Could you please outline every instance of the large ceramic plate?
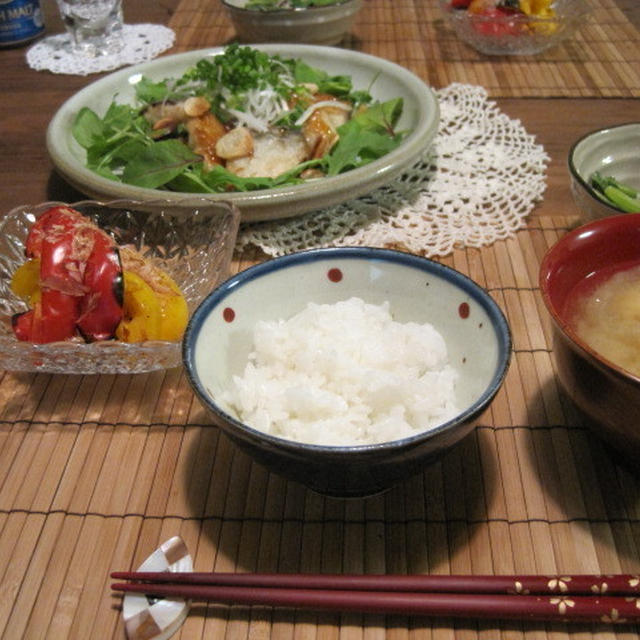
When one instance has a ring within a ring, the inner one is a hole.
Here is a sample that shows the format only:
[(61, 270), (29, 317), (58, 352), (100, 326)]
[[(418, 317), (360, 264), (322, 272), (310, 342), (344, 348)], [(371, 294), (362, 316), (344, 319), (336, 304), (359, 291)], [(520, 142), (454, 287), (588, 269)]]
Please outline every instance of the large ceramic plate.
[[(307, 211), (340, 203), (369, 192), (390, 181), (417, 160), (429, 146), (437, 132), (439, 121), (438, 103), (434, 92), (411, 72), (391, 62), (369, 55), (337, 48), (304, 45), (275, 44), (258, 46), (264, 51), (286, 57), (303, 59), (309, 64), (333, 74), (350, 74), (355, 88), (370, 89), (375, 99), (384, 100), (399, 96), (404, 99), (404, 111), (397, 128), (410, 131), (402, 144), (390, 153), (366, 166), (329, 178), (323, 178), (303, 184), (246, 193), (211, 194), (204, 197), (212, 201), (231, 200), (240, 208), (243, 221), (269, 220), (297, 215)], [(65, 102), (51, 121), (47, 134), (47, 148), (54, 164), (65, 179), (82, 192), (93, 198), (106, 199), (125, 198), (139, 201), (168, 200), (187, 216), (191, 210), (190, 201), (196, 195), (142, 188), (115, 182), (101, 177), (85, 167), (85, 151), (73, 139), (70, 126), (81, 107), (88, 106), (102, 116), (115, 95), (118, 102), (133, 103), (135, 83), (144, 75), (155, 80), (179, 76), (202, 57), (218, 55), (223, 49), (217, 48), (177, 54), (118, 71), (89, 85)]]

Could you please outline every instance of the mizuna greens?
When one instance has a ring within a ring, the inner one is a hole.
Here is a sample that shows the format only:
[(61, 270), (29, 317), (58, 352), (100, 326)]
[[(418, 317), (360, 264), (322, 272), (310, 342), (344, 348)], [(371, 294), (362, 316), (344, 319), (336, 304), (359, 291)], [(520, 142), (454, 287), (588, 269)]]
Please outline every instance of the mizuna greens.
[[(231, 44), (220, 55), (200, 60), (179, 78), (153, 82), (145, 77), (135, 85), (137, 103), (133, 106), (113, 101), (102, 117), (87, 107), (81, 109), (75, 119), (72, 132), (75, 139), (86, 151), (86, 166), (103, 177), (138, 186), (188, 192), (207, 193), (258, 190), (303, 182), (302, 172), (313, 169), (315, 175), (333, 176), (367, 164), (396, 148), (406, 134), (395, 129), (404, 104), (400, 97), (384, 102), (375, 102), (368, 90), (355, 89), (349, 76), (341, 75), (332, 76), (299, 60), (271, 56), (254, 48)], [(223, 165), (204, 166), (203, 157), (188, 147), (184, 130), (154, 129), (144, 114), (151, 105), (177, 103), (193, 96), (203, 97), (209, 102), (211, 112), (229, 129), (240, 125), (254, 131), (271, 131), (298, 130), (308, 113), (311, 96), (309, 88), (351, 105), (351, 118), (337, 128), (338, 138), (326, 155), (305, 161), (276, 177), (242, 177), (230, 172)]]

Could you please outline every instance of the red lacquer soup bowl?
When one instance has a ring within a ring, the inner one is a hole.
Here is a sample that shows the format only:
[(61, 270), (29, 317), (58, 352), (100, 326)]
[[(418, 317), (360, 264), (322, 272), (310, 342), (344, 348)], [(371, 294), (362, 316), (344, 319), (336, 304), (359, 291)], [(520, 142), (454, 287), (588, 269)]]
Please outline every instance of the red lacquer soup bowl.
[(543, 259), (540, 269), (539, 282), (543, 299), (553, 321), (553, 355), (561, 385), (577, 406), (591, 419), (588, 423), (598, 435), (610, 444), (627, 459), (636, 463), (640, 458), (640, 378), (599, 354), (575, 333), (572, 316), (578, 296), (586, 293), (614, 273), (640, 265), (640, 214), (626, 214), (599, 219), (572, 230), (551, 247)]

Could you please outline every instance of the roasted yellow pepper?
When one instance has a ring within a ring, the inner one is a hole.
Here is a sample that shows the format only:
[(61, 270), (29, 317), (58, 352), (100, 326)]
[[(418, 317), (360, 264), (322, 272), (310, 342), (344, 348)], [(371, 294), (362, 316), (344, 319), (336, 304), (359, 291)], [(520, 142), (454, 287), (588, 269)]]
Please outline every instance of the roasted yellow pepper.
[(186, 301), (179, 288), (169, 275), (161, 271), (159, 275), (167, 290), (159, 295), (161, 311), (160, 326), (160, 330), (161, 340), (172, 341), (176, 341), (181, 340), (187, 325), (189, 314)]
[(31, 259), (24, 262), (14, 273), (10, 285), (11, 290), (19, 297), (27, 302), (32, 307), (40, 297), (40, 259)]
[(134, 273), (124, 270), (123, 275), (124, 285), (123, 318), (116, 330), (117, 339), (127, 342), (142, 342), (148, 340), (159, 340), (160, 302), (153, 290), (141, 277)]
[(549, 17), (554, 15), (554, 12), (551, 6), (553, 0), (519, 0), (519, 9), (524, 13), (528, 15), (535, 15), (543, 17)]
[(188, 319), (188, 310), (186, 302), (175, 282), (165, 273), (158, 270), (155, 274), (162, 286), (155, 289), (136, 273), (124, 270), (124, 288), (123, 319), (116, 330), (116, 337), (120, 340), (131, 343), (152, 340), (177, 341), (182, 338)]
[[(519, 9), (524, 13), (528, 15), (545, 19), (549, 19), (555, 17), (555, 10), (551, 7), (553, 0), (519, 0)], [(532, 22), (529, 26), (530, 29), (539, 33), (553, 33), (558, 27), (557, 23), (551, 21), (546, 23)]]

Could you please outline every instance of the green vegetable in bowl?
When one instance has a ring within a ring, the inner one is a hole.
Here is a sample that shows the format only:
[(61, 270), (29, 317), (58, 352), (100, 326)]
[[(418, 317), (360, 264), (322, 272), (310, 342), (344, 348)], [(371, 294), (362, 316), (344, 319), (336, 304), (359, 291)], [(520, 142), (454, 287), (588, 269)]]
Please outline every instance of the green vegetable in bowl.
[(345, 0), (248, 0), (243, 8), (263, 10), (301, 9), (316, 7), (327, 6), (340, 3)]
[(86, 150), (87, 167), (103, 177), (141, 187), (196, 193), (218, 193), (264, 189), (299, 183), (307, 179), (331, 176), (363, 166), (395, 149), (405, 137), (405, 132), (395, 130), (404, 105), (401, 97), (377, 103), (368, 90), (354, 89), (350, 76), (331, 75), (298, 59), (287, 59), (234, 43), (218, 55), (200, 60), (180, 77), (154, 82), (145, 77), (135, 85), (136, 105), (112, 103), (102, 117), (85, 106), (76, 116), (72, 129), (75, 140)]
[(594, 172), (590, 178), (590, 184), (594, 189), (594, 193), (606, 202), (616, 207), (625, 212), (634, 213), (640, 212), (640, 192), (632, 187), (622, 183), (610, 176), (603, 176), (598, 172)]

